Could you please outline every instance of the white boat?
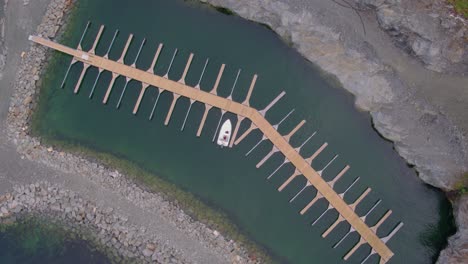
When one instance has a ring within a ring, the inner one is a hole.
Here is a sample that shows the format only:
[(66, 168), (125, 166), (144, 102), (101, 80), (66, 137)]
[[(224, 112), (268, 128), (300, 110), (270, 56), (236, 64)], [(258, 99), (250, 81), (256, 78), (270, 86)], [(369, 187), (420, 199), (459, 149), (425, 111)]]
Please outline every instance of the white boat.
[(231, 130), (232, 128), (230, 120), (228, 118), (223, 124), (219, 133), (217, 144), (221, 146), (221, 147), (226, 146), (229, 144), (231, 135)]

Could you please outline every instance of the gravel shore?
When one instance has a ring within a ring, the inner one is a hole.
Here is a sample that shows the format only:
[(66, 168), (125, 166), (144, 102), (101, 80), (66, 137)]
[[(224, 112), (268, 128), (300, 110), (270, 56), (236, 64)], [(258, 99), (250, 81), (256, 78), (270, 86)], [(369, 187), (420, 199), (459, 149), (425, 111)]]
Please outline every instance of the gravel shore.
[(102, 209), (92, 202), (84, 200), (77, 194), (46, 182), (41, 182), (24, 186), (15, 186), (13, 191), (0, 196), (0, 218), (3, 223), (11, 222), (25, 214), (39, 216), (43, 219), (61, 220), (66, 225), (78, 232), (92, 231), (95, 240), (104, 246), (118, 252), (115, 261), (124, 259), (128, 262), (156, 263), (192, 263), (185, 259), (180, 252), (157, 237), (147, 235), (145, 228), (136, 226), (128, 223), (128, 219), (115, 213), (112, 207)]

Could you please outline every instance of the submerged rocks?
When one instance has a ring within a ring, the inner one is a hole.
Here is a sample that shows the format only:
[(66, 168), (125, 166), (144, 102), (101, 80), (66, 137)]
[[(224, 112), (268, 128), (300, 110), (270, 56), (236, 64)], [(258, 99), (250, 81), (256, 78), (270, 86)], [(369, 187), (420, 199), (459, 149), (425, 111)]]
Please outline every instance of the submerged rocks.
[[(47, 219), (48, 218), (61, 219), (66, 225), (75, 230), (83, 230), (83, 232), (96, 234), (93, 238), (103, 245), (114, 250), (124, 258), (133, 259), (138, 259), (139, 262), (149, 263), (153, 261), (152, 257), (155, 253), (162, 259), (170, 259), (175, 263), (192, 263), (185, 259), (178, 250), (165, 245), (164, 242), (143, 232), (139, 227), (128, 224), (126, 218), (120, 216), (107, 209), (102, 209), (90, 202), (81, 198), (76, 194), (60, 187), (52, 185), (47, 182), (41, 182), (24, 186), (15, 186), (12, 192), (4, 195), (0, 196), (0, 222), (11, 222), (15, 215), (21, 216), (27, 214), (37, 215)], [(142, 243), (147, 245), (143, 250), (141, 247)], [(100, 221), (94, 221), (97, 217)]]

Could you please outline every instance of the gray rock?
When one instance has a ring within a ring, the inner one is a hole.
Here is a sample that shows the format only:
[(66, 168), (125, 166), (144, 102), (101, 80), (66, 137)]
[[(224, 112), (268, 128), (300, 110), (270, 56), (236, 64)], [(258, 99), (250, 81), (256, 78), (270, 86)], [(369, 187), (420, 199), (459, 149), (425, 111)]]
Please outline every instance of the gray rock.
[(403, 18), (403, 16), (394, 9), (391, 8), (387, 5), (383, 6), (381, 6), (377, 11), (377, 18), (380, 25), (380, 26), (386, 30), (392, 30), (390, 29), (399, 30), (401, 27), (401, 22)]
[(442, 50), (443, 56), (449, 60), (452, 64), (462, 63), (465, 58), (464, 57), (466, 53), (466, 48), (463, 43), (464, 42), (459, 42), (454, 40), (448, 44), (448, 48)]
[(142, 252), (142, 253), (145, 257), (149, 257), (152, 256), (154, 251), (148, 250), (150, 249), (145, 248)]
[(419, 56), (420, 57), (428, 57), (432, 55), (433, 53), (437, 53), (439, 51), (437, 50), (433, 51), (432, 48), (432, 44), (429, 40), (419, 37), (413, 41), (413, 42), (411, 47), (415, 54)]
[(7, 208), (5, 207), (1, 207), (0, 210), (1, 213), (5, 215), (9, 214), (9, 212)]
[(53, 211), (61, 211), (61, 206), (57, 204), (54, 204), (50, 206), (50, 209)]
[(29, 96), (25, 98), (23, 102), (24, 105), (29, 105), (33, 100), (32, 96)]
[(434, 4), (432, 5), (434, 10), (427, 11), (427, 8), (422, 8), (408, 0), (399, 2), (390, 3), (375, 7), (378, 20), (381, 27), (389, 32), (399, 43), (409, 41), (401, 46), (405, 49), (409, 48), (429, 69), (440, 72), (449, 72), (464, 73), (468, 72), (468, 54), (465, 36), (468, 28), (464, 22), (452, 16), (446, 6)]
[(9, 204), (8, 208), (9, 206), (9, 209), (14, 209), (18, 206), (18, 202), (15, 200), (14, 200)]
[(146, 245), (146, 249), (150, 250), (151, 251), (155, 251), (156, 247), (157, 246), (153, 243), (149, 243)]
[(468, 259), (468, 195), (465, 195), (456, 201), (454, 207), (455, 217), (457, 224), (458, 228), (458, 232), (449, 239), (447, 248), (442, 251), (438, 259), (437, 264), (454, 264), (465, 263)]
[(386, 1), (384, 0), (356, 0), (358, 6), (362, 7), (377, 8), (383, 5)]

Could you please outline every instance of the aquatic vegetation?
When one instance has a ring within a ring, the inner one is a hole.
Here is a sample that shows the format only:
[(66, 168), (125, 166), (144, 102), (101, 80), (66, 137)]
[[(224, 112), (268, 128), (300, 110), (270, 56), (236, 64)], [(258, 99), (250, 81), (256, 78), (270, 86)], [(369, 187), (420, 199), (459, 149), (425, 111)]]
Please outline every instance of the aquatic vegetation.
[(65, 263), (78, 263), (81, 261), (88, 263), (110, 263), (109, 259), (99, 251), (95, 250), (92, 241), (86, 239), (82, 236), (68, 230), (58, 223), (52, 222), (48, 219), (44, 219), (37, 217), (23, 217), (18, 220), (13, 222), (0, 224), (0, 263)]
[(19, 250), (23, 251), (25, 255), (34, 255), (39, 253), (48, 255), (59, 254), (64, 250), (63, 243), (66, 238), (63, 230), (53, 224), (42, 223), (35, 219), (26, 219), (13, 223), (0, 226), (0, 240), (6, 239), (15, 242), (15, 247)]
[(437, 224), (431, 224), (426, 226), (424, 231), (420, 237), (421, 243), (425, 245), (432, 256), (432, 262), (435, 263), (439, 256), (441, 250), (445, 248), (448, 244), (447, 238), (453, 235), (456, 231), (455, 220), (453, 217), (453, 212), (451, 204), (444, 203), (443, 201), (440, 201), (439, 204), (441, 211), (440, 215), (447, 215), (450, 217), (441, 217)]
[(111, 154), (105, 153), (63, 140), (63, 141), (42, 136), (42, 141), (48, 145), (54, 146), (55, 149), (66, 151), (88, 159), (97, 161), (104, 166), (117, 169), (140, 185), (149, 190), (160, 194), (184, 210), (184, 212), (193, 218), (205, 224), (212, 229), (220, 231), (227, 239), (231, 239), (248, 249), (251, 257), (256, 259), (260, 259), (268, 263), (277, 263), (271, 257), (272, 252), (269, 252), (250, 238), (232, 222), (227, 214), (208, 205), (195, 195), (182, 189), (174, 184), (167, 181), (160, 177), (155, 177), (155, 175), (141, 168), (138, 164)]
[(466, 173), (463, 173), (460, 180), (455, 184), (454, 189), (456, 192), (458, 196), (465, 195), (463, 194), (468, 194), (468, 172), (464, 172)]

